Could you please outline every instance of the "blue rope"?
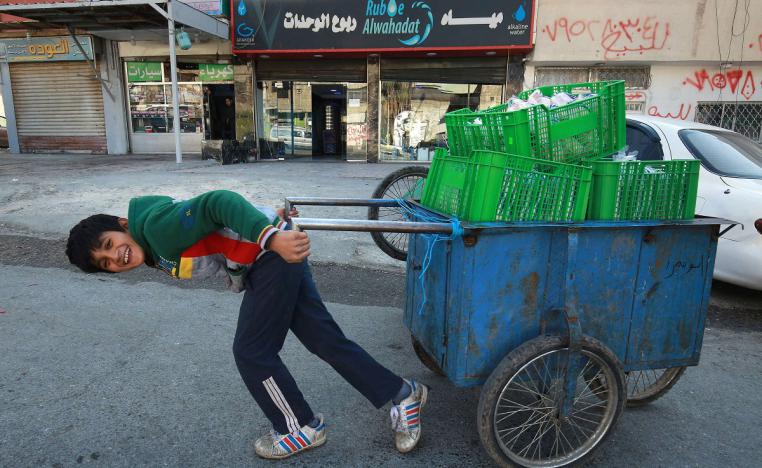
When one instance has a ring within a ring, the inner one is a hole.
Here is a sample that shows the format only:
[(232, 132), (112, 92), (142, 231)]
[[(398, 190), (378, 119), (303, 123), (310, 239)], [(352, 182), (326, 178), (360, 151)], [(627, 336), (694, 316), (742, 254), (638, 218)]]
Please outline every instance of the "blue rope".
[[(454, 216), (449, 219), (452, 226), (452, 233), (448, 235), (438, 234), (420, 234), (426, 241), (426, 248), (421, 267), (421, 271), (418, 277), (421, 291), (422, 301), (417, 310), (417, 315), (422, 315), (427, 299), (426, 285), (424, 280), (426, 273), (430, 266), (434, 249), (437, 243), (444, 241), (451, 241), (462, 237), (464, 232), (463, 228), (459, 220)], [(434, 215), (430, 215), (420, 210), (416, 210), (410, 203), (403, 199), (399, 199), (398, 203), (403, 212), (408, 219), (417, 219), (423, 222), (442, 223), (442, 218)]]

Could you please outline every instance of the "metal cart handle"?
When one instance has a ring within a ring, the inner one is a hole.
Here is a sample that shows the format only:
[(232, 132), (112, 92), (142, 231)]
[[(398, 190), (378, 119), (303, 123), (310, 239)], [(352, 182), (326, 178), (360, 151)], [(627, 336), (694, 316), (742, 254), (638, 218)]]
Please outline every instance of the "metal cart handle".
[[(409, 233), (453, 234), (453, 225), (447, 222), (435, 223), (396, 221), (357, 220), (314, 218), (290, 218), (290, 222), (294, 230), (314, 230), (337, 231)], [(359, 206), (392, 207), (399, 206), (399, 200), (393, 199), (329, 198), (311, 197), (287, 197), (285, 201), (285, 210), (286, 216), (295, 205), (323, 206)]]

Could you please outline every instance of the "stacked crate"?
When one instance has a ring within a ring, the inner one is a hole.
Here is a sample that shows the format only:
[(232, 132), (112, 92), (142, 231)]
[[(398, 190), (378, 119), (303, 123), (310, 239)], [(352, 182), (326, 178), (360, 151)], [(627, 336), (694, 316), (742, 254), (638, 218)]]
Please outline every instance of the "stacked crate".
[[(441, 149), (436, 152), (425, 187), (422, 204), (437, 211), (471, 222), (511, 222), (522, 221), (579, 222), (588, 219), (626, 220), (690, 218), (694, 215), (699, 161), (641, 161), (615, 162), (609, 157), (626, 146), (624, 81), (608, 81), (536, 88), (548, 98), (561, 91), (580, 96), (569, 104), (552, 108), (536, 105), (509, 113), (507, 103), (483, 111), (459, 110), (445, 115), (450, 151)], [(535, 89), (520, 93), (519, 98), (526, 99)]]

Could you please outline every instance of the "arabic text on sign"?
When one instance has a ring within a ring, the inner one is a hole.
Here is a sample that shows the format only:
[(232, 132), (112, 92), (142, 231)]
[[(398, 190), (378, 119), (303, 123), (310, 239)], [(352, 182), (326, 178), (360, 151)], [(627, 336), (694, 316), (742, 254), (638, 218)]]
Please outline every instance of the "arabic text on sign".
[(58, 44), (30, 44), (27, 48), (29, 55), (44, 56), (48, 58), (52, 58), (56, 55), (65, 55), (69, 54), (69, 44), (66, 39), (62, 39)]
[(347, 32), (347, 33), (355, 31), (357, 26), (357, 20), (351, 16), (343, 17), (336, 15), (331, 15), (327, 13), (322, 14), (316, 18), (306, 16), (287, 12), (284, 17), (283, 26), (286, 29), (301, 29), (312, 30), (312, 32), (318, 32), (324, 29), (329, 29), (335, 33)]

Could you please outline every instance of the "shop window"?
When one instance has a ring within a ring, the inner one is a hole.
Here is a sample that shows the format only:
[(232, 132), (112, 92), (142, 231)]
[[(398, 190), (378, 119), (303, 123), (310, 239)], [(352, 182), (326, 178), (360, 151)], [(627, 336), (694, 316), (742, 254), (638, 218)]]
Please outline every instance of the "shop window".
[[(130, 115), (133, 133), (169, 133), (173, 131), (174, 119), (171, 84), (167, 83), (155, 84), (129, 83)], [(179, 108), (182, 133), (202, 133), (203, 112), (202, 108), (203, 100), (202, 87), (200, 83), (181, 83), (178, 85), (180, 98)]]
[[(174, 117), (169, 63), (149, 62), (125, 62), (129, 100), (131, 129), (133, 133), (173, 133)], [(200, 69), (201, 65), (197, 63), (178, 63), (179, 116), (181, 133), (203, 134), (206, 139), (211, 136), (210, 118), (209, 87), (232, 86), (232, 76), (223, 75), (209, 82), (203, 81), (210, 78), (202, 78)], [(224, 67), (224, 65), (213, 64), (208, 66)], [(230, 85), (222, 85), (218, 83), (231, 83)], [(206, 103), (204, 97), (206, 91), (207, 95)], [(205, 120), (205, 104), (207, 108)], [(233, 96), (231, 87), (230, 97)]]
[(535, 71), (535, 86), (541, 86), (593, 81), (624, 80), (626, 89), (649, 89), (651, 80), (650, 67), (644, 66), (642, 67), (537, 67)]
[(367, 85), (364, 83), (347, 83), (347, 92), (346, 151), (348, 160), (365, 160), (367, 157), (367, 138), (368, 134), (367, 123)]
[(626, 89), (649, 89), (651, 80), (650, 67), (607, 67), (605, 68), (592, 68), (590, 74), (591, 81), (624, 80)]
[(587, 82), (589, 78), (589, 68), (552, 67), (538, 67), (535, 71), (534, 87), (570, 83)]
[(758, 142), (762, 142), (762, 102), (756, 102), (734, 103), (699, 103), (696, 110), (695, 121), (702, 123), (728, 129), (739, 133), (749, 138)]
[(430, 160), (436, 147), (447, 147), (444, 115), (448, 112), (464, 108), (477, 109), (485, 109), (499, 103), (504, 89), (501, 85), (429, 83), (412, 82), (382, 81), (381, 86), (380, 146), (380, 159), (385, 160)]
[(258, 83), (262, 90), (261, 108), (264, 154), (268, 157), (321, 156), (361, 160), (366, 159), (367, 135), (367, 85), (363, 83), (296, 82), (286, 81), (263, 81)]

